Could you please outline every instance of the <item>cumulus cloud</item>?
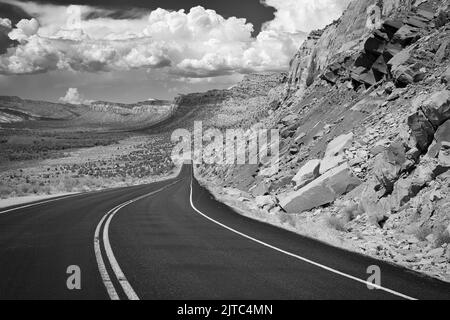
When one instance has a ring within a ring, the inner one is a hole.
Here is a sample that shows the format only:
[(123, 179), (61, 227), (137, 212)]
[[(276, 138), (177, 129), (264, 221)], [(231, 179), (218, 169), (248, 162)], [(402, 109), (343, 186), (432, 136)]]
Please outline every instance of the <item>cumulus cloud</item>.
[[(20, 21), (9, 33), (9, 39), (19, 41), (19, 46), (8, 49), (7, 53), (0, 55), (0, 74), (24, 74), (62, 70), (96, 72), (137, 69), (142, 68), (167, 68), (169, 73), (188, 78), (204, 78), (259, 71), (275, 71), (287, 69), (289, 61), (305, 37), (305, 31), (319, 25), (328, 23), (343, 10), (338, 0), (264, 0), (265, 4), (276, 8), (275, 19), (265, 24), (262, 31), (256, 38), (252, 37), (253, 26), (244, 19), (233, 17), (225, 18), (213, 10), (209, 10), (199, 6), (188, 10), (171, 11), (163, 9), (157, 9), (145, 15), (122, 19), (111, 18), (106, 10), (85, 6), (75, 6), (39, 5), (32, 2), (19, 2), (15, 0), (3, 0), (18, 6), (36, 18)], [(311, 19), (314, 14), (318, 16), (317, 21)]]
[(267, 0), (260, 0), (263, 4), (270, 6), (276, 9), (275, 14), (275, 19), (266, 24), (266, 28), (276, 30), (292, 33), (298, 32), (299, 30), (307, 32), (324, 27), (335, 19), (339, 18), (343, 11), (352, 0)]
[(60, 98), (59, 101), (63, 103), (78, 105), (84, 104), (87, 105), (91, 103), (91, 101), (84, 98), (79, 92), (77, 88), (69, 88), (67, 91), (65, 96)]
[(11, 29), (12, 25), (11, 21), (9, 20), (11, 19), (5, 18), (0, 18), (0, 28), (9, 29)]
[(8, 35), (11, 40), (15, 40), (21, 43), (23, 43), (30, 39), (30, 37), (36, 35), (39, 29), (39, 22), (34, 18), (30, 19), (23, 19), (18, 22), (16, 26)]

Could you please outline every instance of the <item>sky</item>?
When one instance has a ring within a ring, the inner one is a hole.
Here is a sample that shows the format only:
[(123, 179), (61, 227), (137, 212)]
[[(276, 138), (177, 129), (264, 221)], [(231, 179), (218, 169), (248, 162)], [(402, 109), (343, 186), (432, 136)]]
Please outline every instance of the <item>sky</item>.
[(350, 0), (126, 0), (59, 0), (37, 1), (0, 0), (0, 95), (14, 95), (31, 99), (83, 103), (95, 100), (115, 101), (128, 103), (150, 99), (171, 99), (179, 94), (203, 91), (215, 88), (227, 88), (237, 83), (246, 73), (287, 71), (290, 60), (309, 32), (325, 26), (341, 15)]

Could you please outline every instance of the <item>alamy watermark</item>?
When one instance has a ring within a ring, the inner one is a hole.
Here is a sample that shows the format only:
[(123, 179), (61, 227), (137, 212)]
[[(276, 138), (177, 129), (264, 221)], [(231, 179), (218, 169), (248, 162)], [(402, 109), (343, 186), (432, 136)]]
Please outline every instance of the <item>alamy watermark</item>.
[(242, 129), (228, 129), (223, 131), (216, 128), (209, 128), (205, 130), (201, 121), (195, 121), (194, 126), (193, 133), (186, 129), (178, 129), (173, 132), (171, 139), (176, 144), (172, 152), (172, 159), (174, 163), (181, 163), (189, 161), (196, 165), (202, 164), (219, 165), (244, 165), (246, 164), (257, 165), (261, 163), (267, 166), (267, 170), (264, 170), (264, 175), (272, 175), (278, 172), (279, 168), (280, 140), (279, 130), (273, 129), (266, 129), (259, 127), (254, 127), (246, 131)]
[(66, 272), (69, 276), (67, 279), (66, 284), (67, 288), (72, 291), (73, 290), (81, 290), (81, 268), (76, 265), (72, 265), (67, 268)]
[(367, 268), (367, 274), (371, 275), (368, 277), (367, 282), (367, 286), (369, 290), (375, 290), (380, 289), (381, 285), (381, 268), (376, 265), (372, 265)]

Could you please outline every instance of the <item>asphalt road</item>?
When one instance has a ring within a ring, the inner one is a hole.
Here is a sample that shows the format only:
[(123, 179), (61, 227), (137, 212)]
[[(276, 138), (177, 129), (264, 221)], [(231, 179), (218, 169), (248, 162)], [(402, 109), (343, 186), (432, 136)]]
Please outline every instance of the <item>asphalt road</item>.
[[(331, 247), (325, 244), (243, 217), (217, 201), (193, 179), (191, 166), (185, 165), (177, 178), (148, 185), (85, 194), (0, 210), (0, 299), (242, 299), (274, 300), (287, 299), (450, 299), (450, 285), (389, 264)], [(67, 284), (69, 266), (79, 266), (82, 290), (69, 290)], [(378, 266), (381, 271), (381, 286), (370, 291), (366, 283), (369, 277), (367, 269), (371, 266)]]

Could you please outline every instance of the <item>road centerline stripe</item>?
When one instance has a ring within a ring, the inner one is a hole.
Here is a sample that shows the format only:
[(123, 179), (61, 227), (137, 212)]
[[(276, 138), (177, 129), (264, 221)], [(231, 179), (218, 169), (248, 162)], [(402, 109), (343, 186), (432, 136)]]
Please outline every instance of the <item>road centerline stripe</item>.
[(121, 300), (112, 282), (103, 259), (101, 250), (100, 231), (103, 224), (104, 226), (102, 236), (104, 249), (106, 253), (106, 257), (116, 278), (123, 290), (129, 300), (139, 300), (139, 297), (136, 293), (131, 285), (128, 281), (117, 260), (113, 252), (109, 237), (109, 230), (110, 224), (115, 215), (122, 209), (127, 206), (143, 199), (154, 195), (174, 185), (183, 179), (179, 179), (157, 190), (118, 205), (105, 214), (97, 226), (94, 238), (94, 249), (99, 271), (108, 294), (111, 300)]
[(346, 278), (372, 287), (376, 289), (384, 291), (391, 294), (402, 298), (408, 300), (417, 300), (417, 299), (390, 289), (384, 287), (361, 279), (321, 264), (300, 256), (284, 250), (252, 237), (234, 229), (219, 222), (208, 216), (195, 207), (193, 200), (193, 175), (191, 176), (190, 191), (190, 202), (192, 209), (208, 220), (236, 234), (261, 245), (279, 252), (312, 265)]

